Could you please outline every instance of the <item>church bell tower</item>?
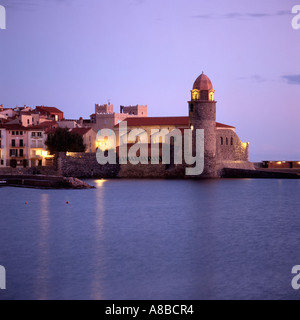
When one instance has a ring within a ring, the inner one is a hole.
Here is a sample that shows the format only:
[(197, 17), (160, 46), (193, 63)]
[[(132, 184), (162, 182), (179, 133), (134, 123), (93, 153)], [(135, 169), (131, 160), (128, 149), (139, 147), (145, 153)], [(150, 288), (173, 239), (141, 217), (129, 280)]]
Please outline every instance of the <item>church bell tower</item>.
[(203, 72), (197, 79), (194, 84), (193, 89), (191, 92), (191, 101), (189, 101), (189, 110), (190, 128), (194, 131), (193, 138), (193, 150), (195, 153), (196, 145), (196, 129), (204, 129), (204, 167), (204, 171), (201, 177), (206, 178), (213, 178), (217, 177), (216, 166), (216, 109), (215, 92), (211, 81)]

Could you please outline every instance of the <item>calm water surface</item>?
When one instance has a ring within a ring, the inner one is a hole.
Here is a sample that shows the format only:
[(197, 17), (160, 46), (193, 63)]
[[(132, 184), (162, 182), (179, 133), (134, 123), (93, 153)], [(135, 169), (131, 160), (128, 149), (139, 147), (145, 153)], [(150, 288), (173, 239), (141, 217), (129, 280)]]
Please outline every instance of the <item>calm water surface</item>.
[(210, 181), (146, 181), (124, 180), (119, 181), (89, 181), (98, 187), (94, 190), (74, 191), (39, 190), (8, 188), (0, 188), (0, 264), (7, 269), (7, 291), (0, 291), (0, 299), (300, 299), (300, 292), (294, 291), (291, 286), (293, 265), (300, 265), (300, 180), (232, 180)]

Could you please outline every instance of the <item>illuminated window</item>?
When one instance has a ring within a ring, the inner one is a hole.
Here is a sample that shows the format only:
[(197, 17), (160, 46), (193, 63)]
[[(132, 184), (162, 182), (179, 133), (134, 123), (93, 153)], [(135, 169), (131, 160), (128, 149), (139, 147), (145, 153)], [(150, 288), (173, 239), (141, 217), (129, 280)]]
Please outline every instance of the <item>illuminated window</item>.
[(192, 93), (192, 100), (199, 100), (200, 98), (200, 91), (198, 90), (193, 90)]

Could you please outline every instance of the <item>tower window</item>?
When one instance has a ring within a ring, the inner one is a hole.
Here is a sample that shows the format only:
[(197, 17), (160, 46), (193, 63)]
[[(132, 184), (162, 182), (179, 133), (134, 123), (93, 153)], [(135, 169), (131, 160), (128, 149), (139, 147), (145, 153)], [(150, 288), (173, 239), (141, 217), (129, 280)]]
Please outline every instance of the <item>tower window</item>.
[(221, 139), (221, 145), (224, 145), (224, 140), (222, 136)]
[(200, 96), (200, 100), (207, 101), (209, 100), (209, 94), (207, 90), (203, 90), (202, 92), (201, 90)]
[(226, 139), (226, 145), (230, 144), (229, 143), (229, 141), (227, 137)]
[(194, 112), (194, 105), (192, 103), (190, 106), (190, 112)]
[(234, 143), (234, 140), (232, 136), (231, 140), (231, 144), (233, 147)]

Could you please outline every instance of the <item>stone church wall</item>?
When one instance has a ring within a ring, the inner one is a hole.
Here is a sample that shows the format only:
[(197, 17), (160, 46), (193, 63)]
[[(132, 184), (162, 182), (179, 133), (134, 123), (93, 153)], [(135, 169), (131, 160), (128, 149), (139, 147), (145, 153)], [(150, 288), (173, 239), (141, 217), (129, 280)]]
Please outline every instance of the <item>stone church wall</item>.
[(242, 143), (237, 134), (232, 130), (222, 129), (217, 131), (217, 161), (248, 161), (249, 155), (249, 148), (248, 144)]

